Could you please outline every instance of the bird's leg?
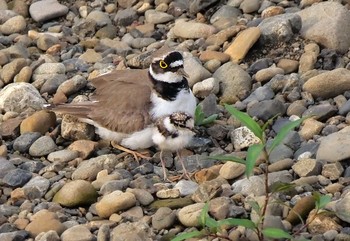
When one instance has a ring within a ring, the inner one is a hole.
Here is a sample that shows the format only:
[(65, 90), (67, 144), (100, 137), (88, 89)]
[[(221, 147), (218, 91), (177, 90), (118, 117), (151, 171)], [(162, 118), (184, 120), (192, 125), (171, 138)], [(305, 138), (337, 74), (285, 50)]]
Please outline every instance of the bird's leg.
[(163, 158), (163, 152), (161, 149), (160, 154), (160, 159), (163, 171), (163, 176), (165, 182), (167, 179), (167, 175), (166, 171), (165, 162)]
[(115, 148), (125, 152), (133, 155), (136, 161), (139, 162), (139, 158), (148, 160), (152, 159), (148, 156), (147, 156), (142, 153), (135, 151), (129, 149), (122, 146), (118, 144), (113, 141), (111, 141), (111, 145)]
[(179, 158), (179, 160), (183, 169), (183, 173), (180, 178), (180, 179), (184, 176), (188, 178), (188, 180), (191, 180), (191, 176), (190, 175), (186, 169), (186, 167), (185, 167), (183, 159), (179, 151), (177, 151), (177, 154)]

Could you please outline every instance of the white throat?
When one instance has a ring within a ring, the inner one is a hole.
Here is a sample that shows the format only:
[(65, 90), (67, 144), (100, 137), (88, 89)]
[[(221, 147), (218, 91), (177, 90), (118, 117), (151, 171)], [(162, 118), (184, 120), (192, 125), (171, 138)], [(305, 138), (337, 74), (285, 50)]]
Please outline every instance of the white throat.
[(152, 65), (149, 67), (149, 71), (151, 75), (155, 80), (170, 83), (174, 83), (181, 82), (183, 80), (183, 76), (178, 74), (175, 72), (168, 71), (168, 72), (156, 74), (153, 70)]

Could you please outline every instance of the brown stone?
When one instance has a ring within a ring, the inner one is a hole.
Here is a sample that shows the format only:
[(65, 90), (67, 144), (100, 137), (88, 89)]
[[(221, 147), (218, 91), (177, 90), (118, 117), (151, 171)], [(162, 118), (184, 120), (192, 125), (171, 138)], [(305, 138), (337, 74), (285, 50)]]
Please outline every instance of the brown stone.
[(241, 32), (238, 35), (231, 44), (226, 50), (225, 53), (231, 56), (231, 61), (232, 61), (236, 63), (240, 63), (244, 58), (250, 49), (256, 42), (259, 38), (261, 34), (260, 28), (256, 27), (251, 27)]
[(85, 159), (89, 157), (97, 147), (98, 143), (93, 141), (87, 140), (76, 140), (78, 141), (74, 141), (68, 148), (70, 150), (76, 151), (79, 153), (79, 157), (83, 159)]
[(22, 123), (23, 118), (19, 117), (14, 118), (10, 119), (9, 119), (1, 123), (0, 128), (0, 136), (2, 136), (4, 138), (15, 137), (19, 132), (19, 128), (21, 121)]
[(56, 123), (56, 116), (54, 112), (46, 110), (42, 110), (37, 112), (23, 120), (21, 124), (20, 129), (21, 134), (28, 132), (40, 132), (41, 134), (45, 134), (51, 128), (55, 127)]
[(36, 237), (39, 233), (44, 232), (46, 232), (52, 230), (56, 231), (58, 235), (61, 235), (66, 228), (58, 219), (57, 215), (54, 213), (47, 210), (43, 209), (34, 214), (31, 218), (31, 222), (26, 226), (25, 230), (28, 231), (31, 236), (32, 237)]
[(285, 12), (283, 7), (279, 6), (271, 6), (263, 10), (261, 14), (262, 18), (266, 18), (274, 16), (281, 14), (283, 14)]
[(307, 217), (307, 216), (311, 210), (315, 207), (315, 199), (311, 196), (306, 196), (302, 198), (296, 203), (296, 204), (290, 211), (286, 219), (286, 220), (292, 224), (296, 224), (300, 222), (300, 217), (303, 218)]
[(216, 51), (212, 51), (209, 50), (201, 52), (199, 59), (203, 62), (207, 62), (207, 61), (215, 59), (221, 61), (219, 62), (224, 63), (230, 60), (230, 56), (224, 53), (223, 53)]
[(202, 183), (206, 181), (212, 180), (218, 177), (219, 175), (219, 170), (221, 169), (222, 165), (217, 165), (212, 167), (204, 169), (203, 169), (195, 173), (195, 179), (198, 184)]
[(287, 59), (280, 59), (277, 64), (277, 68), (278, 67), (284, 70), (285, 74), (289, 74), (290, 73), (295, 72), (297, 71), (299, 66), (299, 62), (295, 60)]

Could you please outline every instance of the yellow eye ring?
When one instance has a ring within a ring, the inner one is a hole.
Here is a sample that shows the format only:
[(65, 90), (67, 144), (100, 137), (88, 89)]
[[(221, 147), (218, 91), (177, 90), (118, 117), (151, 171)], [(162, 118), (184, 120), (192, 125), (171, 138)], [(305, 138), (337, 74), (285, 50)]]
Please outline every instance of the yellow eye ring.
[(159, 62), (159, 66), (164, 69), (168, 67), (169, 66), (165, 63), (166, 62), (162, 60)]

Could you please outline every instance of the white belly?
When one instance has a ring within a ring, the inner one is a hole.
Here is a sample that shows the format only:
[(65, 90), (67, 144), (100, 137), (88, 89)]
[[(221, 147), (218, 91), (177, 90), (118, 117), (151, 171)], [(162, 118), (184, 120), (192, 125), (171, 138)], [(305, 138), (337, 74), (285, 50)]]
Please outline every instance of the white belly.
[(161, 98), (154, 93), (152, 93), (151, 98), (151, 100), (153, 104), (153, 106), (151, 110), (151, 114), (153, 118), (156, 118), (171, 114), (175, 112), (184, 112), (192, 116), (194, 116), (194, 114), (196, 106), (196, 100), (191, 90), (181, 90), (176, 97), (176, 99), (172, 101), (165, 100)]

